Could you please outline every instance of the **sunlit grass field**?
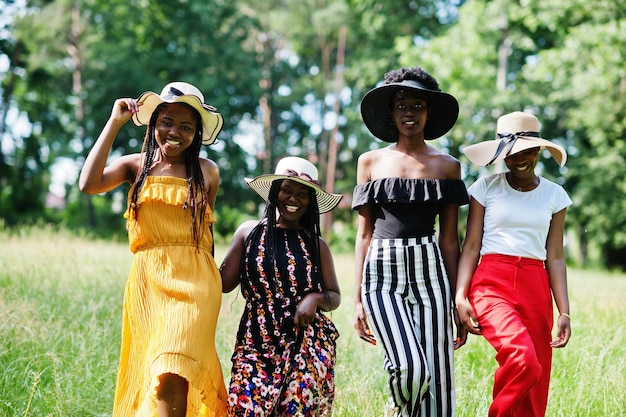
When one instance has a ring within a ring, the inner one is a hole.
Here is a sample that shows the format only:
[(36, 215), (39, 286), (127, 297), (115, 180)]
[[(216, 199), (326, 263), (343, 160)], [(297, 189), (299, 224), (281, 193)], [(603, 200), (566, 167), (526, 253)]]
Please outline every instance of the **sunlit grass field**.
[[(110, 416), (112, 404), (120, 342), (122, 294), (131, 259), (127, 244), (74, 236), (64, 231), (29, 229), (10, 233), (0, 228), (0, 416), (46, 417), (51, 416)], [(573, 330), (573, 336), (567, 348), (555, 351), (548, 416), (589, 416), (618, 417), (626, 414), (626, 275), (569, 269)], [(336, 372), (337, 390), (333, 416), (381, 417), (387, 395), (381, 348), (368, 345), (357, 338), (352, 328), (353, 312), (353, 255), (335, 254), (336, 269), (342, 288), (342, 306), (331, 315), (340, 331)], [(495, 359), (491, 348), (482, 338), (472, 337), (466, 346), (456, 353), (457, 415), (461, 417), (487, 416)], [(225, 377), (229, 374), (229, 359), (242, 306), (242, 296), (234, 292), (224, 296), (218, 328), (217, 344)], [(221, 261), (226, 247), (217, 247), (216, 262)]]

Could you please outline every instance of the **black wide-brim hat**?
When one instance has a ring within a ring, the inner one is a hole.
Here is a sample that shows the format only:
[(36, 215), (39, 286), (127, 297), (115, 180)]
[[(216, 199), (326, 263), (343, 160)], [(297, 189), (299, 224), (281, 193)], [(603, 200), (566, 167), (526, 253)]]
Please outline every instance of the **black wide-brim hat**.
[(365, 125), (374, 136), (386, 142), (398, 142), (398, 131), (392, 117), (392, 102), (396, 93), (401, 90), (416, 90), (426, 94), (430, 111), (430, 116), (425, 127), (425, 139), (430, 140), (438, 138), (447, 133), (453, 126), (458, 118), (459, 106), (455, 97), (440, 90), (429, 89), (417, 80), (402, 80), (404, 81), (385, 84), (376, 87), (366, 93), (361, 102), (361, 113)]

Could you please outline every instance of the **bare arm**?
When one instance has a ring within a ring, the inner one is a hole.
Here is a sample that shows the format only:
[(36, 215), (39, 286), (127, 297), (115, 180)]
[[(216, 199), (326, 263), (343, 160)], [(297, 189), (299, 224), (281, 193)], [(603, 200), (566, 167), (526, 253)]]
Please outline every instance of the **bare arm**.
[(79, 188), (84, 192), (90, 194), (97, 194), (111, 190), (125, 182), (132, 182), (140, 162), (139, 155), (127, 155), (120, 158), (108, 166), (106, 164), (113, 142), (121, 127), (131, 118), (132, 114), (138, 111), (136, 100), (129, 98), (115, 100), (110, 117), (87, 157), (79, 178)]
[(220, 267), (220, 271), (222, 280), (222, 292), (227, 293), (233, 290), (239, 285), (239, 281), (241, 261), (244, 249), (245, 240), (252, 230), (258, 223), (258, 221), (248, 221), (241, 224), (235, 232), (230, 245)]
[(336, 275), (333, 258), (329, 248), (325, 241), (319, 239), (320, 249), (321, 273), (324, 286), (324, 292), (313, 292), (306, 295), (297, 306), (294, 321), (297, 326), (306, 326), (311, 323), (318, 309), (324, 311), (331, 311), (335, 309), (339, 306), (341, 299), (339, 286)]
[(457, 310), (453, 309), (454, 301), (454, 293), (456, 286), (458, 265), (460, 254), (460, 246), (458, 234), (458, 204), (448, 204), (443, 207), (439, 214), (439, 246), (441, 249), (442, 256), (448, 279), (451, 293), (451, 298), (449, 307), (452, 313), (456, 329), (457, 336), (453, 347), (457, 349), (462, 346), (465, 342), (467, 334), (463, 325), (460, 321)]
[[(445, 204), (441, 209), (439, 216), (439, 245), (442, 251), (442, 256), (450, 284), (451, 291), (454, 291), (456, 284), (457, 271), (460, 252), (460, 245), (458, 231), (458, 218), (459, 208), (458, 204)], [(460, 180), (461, 176), (460, 163), (454, 158), (448, 155), (443, 154), (437, 159), (442, 167), (446, 178), (452, 180)]]
[(336, 274), (333, 257), (329, 247), (324, 240), (320, 239), (320, 251), (322, 271), (322, 276), (326, 293), (318, 302), (318, 307), (324, 311), (331, 311), (336, 309), (340, 305), (341, 299), (340, 290)]
[[(470, 198), (470, 202), (467, 222), (466, 237), (463, 244), (459, 261), (458, 267), (455, 297), (455, 301), (460, 321), (466, 331), (475, 334), (480, 334), (479, 324), (473, 308), (467, 299), (473, 275), (479, 260), (482, 243), (483, 231), (485, 208), (473, 198)], [(461, 336), (461, 345), (465, 343), (466, 334)]]
[(443, 261), (446, 268), (451, 290), (453, 292), (456, 287), (458, 262), (460, 254), (460, 244), (458, 234), (458, 205), (454, 204), (448, 204), (443, 207), (439, 215), (439, 245), (441, 249)]
[(566, 265), (564, 257), (563, 242), (564, 225), (566, 214), (566, 209), (563, 209), (552, 216), (546, 244), (547, 254), (547, 258), (545, 263), (549, 278), (550, 285), (557, 308), (560, 314), (557, 320), (557, 338), (550, 344), (554, 347), (559, 348), (566, 346), (571, 335), (571, 325), (569, 317), (561, 314), (565, 314), (569, 315), (570, 311), (567, 282)]
[(202, 163), (202, 171), (204, 179), (205, 184), (204, 184), (207, 195), (208, 202), (211, 210), (215, 209), (216, 198), (220, 183), (220, 175), (218, 165), (214, 161), (207, 159), (201, 159)]
[[(219, 169), (217, 165), (214, 161), (207, 159), (200, 159), (201, 163), (201, 169), (203, 174), (206, 197), (210, 208), (214, 212), (216, 197), (219, 187), (220, 181)], [(211, 252), (212, 256), (215, 256), (215, 244), (211, 248)], [(213, 223), (209, 227), (212, 236), (214, 236), (213, 231)]]
[[(374, 220), (373, 207), (368, 204), (359, 208), (359, 212), (355, 245), (355, 285), (354, 289), (355, 313), (355, 321), (354, 326), (357, 333), (362, 340), (375, 345), (377, 341), (371, 332), (363, 306), (361, 296), (361, 289), (364, 264), (368, 249), (373, 235), (374, 227)], [(357, 184), (364, 184), (370, 180), (370, 159), (368, 154), (364, 154), (359, 157), (357, 169)]]

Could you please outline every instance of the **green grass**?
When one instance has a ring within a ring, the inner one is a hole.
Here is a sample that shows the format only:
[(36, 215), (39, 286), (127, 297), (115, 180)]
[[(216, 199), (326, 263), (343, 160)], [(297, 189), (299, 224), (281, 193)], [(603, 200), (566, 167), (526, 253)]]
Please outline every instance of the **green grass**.
[[(123, 289), (131, 260), (127, 245), (74, 236), (64, 231), (26, 229), (19, 232), (0, 230), (0, 416), (50, 416), (61, 417), (110, 416), (120, 342), (121, 312)], [(626, 416), (626, 330), (626, 275), (569, 269), (573, 330), (573, 336), (567, 348), (554, 351), (554, 363), (548, 416)], [(360, 341), (353, 330), (353, 258), (351, 254), (335, 254), (335, 262), (342, 289), (343, 303), (331, 316), (340, 330), (336, 374), (337, 391), (333, 416), (380, 417), (387, 396), (381, 349)], [(473, 337), (456, 355), (457, 415), (461, 417), (486, 416), (495, 366), (494, 353), (482, 338)], [(229, 359), (242, 306), (242, 297), (234, 292), (224, 296), (216, 341), (225, 376), (229, 373)], [(225, 251), (225, 247), (218, 247), (216, 257), (219, 263)]]

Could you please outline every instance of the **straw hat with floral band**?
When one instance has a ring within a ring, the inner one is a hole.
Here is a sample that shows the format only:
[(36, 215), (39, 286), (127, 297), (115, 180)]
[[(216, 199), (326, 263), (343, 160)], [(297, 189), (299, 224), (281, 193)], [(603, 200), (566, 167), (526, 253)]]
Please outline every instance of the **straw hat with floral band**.
[(139, 111), (131, 117), (136, 126), (147, 125), (150, 123), (150, 119), (157, 106), (163, 103), (184, 103), (194, 108), (200, 114), (202, 121), (202, 143), (206, 145), (210, 145), (214, 143), (223, 126), (223, 116), (217, 112), (215, 107), (205, 103), (203, 94), (194, 86), (185, 82), (171, 82), (164, 87), (160, 95), (150, 91), (145, 92), (138, 97), (137, 101), (139, 105)]
[(343, 195), (329, 193), (322, 189), (321, 184), (318, 179), (318, 169), (309, 161), (299, 157), (285, 157), (280, 160), (277, 165), (274, 174), (266, 174), (258, 176), (252, 179), (246, 178), (245, 180), (252, 189), (267, 202), (271, 186), (274, 181), (288, 179), (302, 184), (311, 188), (315, 191), (318, 205), (318, 210), (320, 214), (330, 211), (337, 206)]
[(365, 125), (374, 136), (386, 142), (398, 142), (398, 132), (392, 116), (392, 102), (397, 92), (404, 90), (414, 90), (426, 94), (429, 113), (429, 118), (426, 124), (424, 134), (426, 141), (441, 137), (451, 129), (458, 118), (459, 108), (458, 102), (453, 96), (438, 89), (430, 88), (420, 81), (409, 79), (398, 82), (385, 83), (378, 86), (366, 93), (361, 102), (361, 112)]
[(564, 166), (567, 159), (566, 151), (560, 146), (540, 137), (540, 125), (538, 119), (532, 114), (518, 111), (501, 116), (497, 122), (497, 128), (496, 139), (483, 142), (467, 146), (462, 151), (468, 158), (472, 162), (478, 165), (485, 166), (492, 164), (509, 156), (525, 150), (538, 147), (548, 149), (554, 159), (561, 167)]

